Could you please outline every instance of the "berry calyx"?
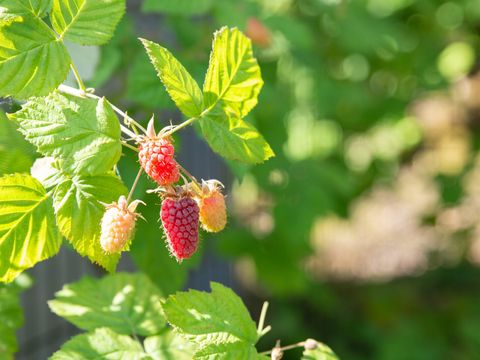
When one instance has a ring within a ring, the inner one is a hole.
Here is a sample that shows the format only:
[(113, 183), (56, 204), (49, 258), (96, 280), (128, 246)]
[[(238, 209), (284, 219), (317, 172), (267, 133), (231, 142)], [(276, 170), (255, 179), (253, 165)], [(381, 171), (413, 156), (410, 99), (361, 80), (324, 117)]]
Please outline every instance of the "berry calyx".
[(149, 124), (147, 131), (147, 136), (141, 138), (139, 142), (139, 161), (142, 167), (149, 176), (151, 178), (160, 186), (166, 186), (174, 184), (179, 180), (180, 176), (178, 165), (174, 157), (175, 150), (170, 138), (164, 138), (156, 135), (153, 125), (153, 118)]
[(227, 221), (227, 215), (225, 199), (224, 195), (220, 192), (223, 185), (218, 181), (216, 180), (202, 181), (202, 193), (196, 197), (200, 211), (200, 219), (203, 229), (209, 232), (220, 232), (225, 228)]
[(136, 220), (139, 215), (135, 212), (136, 208), (141, 201), (137, 200), (128, 205), (127, 199), (122, 195), (119, 199), (118, 203), (115, 202), (111, 204), (106, 205), (106, 210), (101, 222), (101, 230), (100, 243), (102, 248), (108, 253), (117, 253), (125, 250), (134, 232)]
[(199, 238), (199, 208), (196, 202), (188, 195), (177, 195), (166, 197), (162, 202), (160, 215), (166, 236), (167, 241), (167, 245), (171, 254), (179, 261), (190, 258), (197, 250)]

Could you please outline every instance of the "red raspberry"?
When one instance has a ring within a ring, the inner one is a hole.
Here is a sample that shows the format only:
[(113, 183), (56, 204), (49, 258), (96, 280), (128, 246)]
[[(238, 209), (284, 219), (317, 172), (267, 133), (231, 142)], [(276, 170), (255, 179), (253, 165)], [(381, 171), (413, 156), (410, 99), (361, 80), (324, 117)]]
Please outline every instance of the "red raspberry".
[(148, 139), (148, 138), (140, 143), (139, 150), (139, 160), (141, 165), (147, 174), (156, 182), (161, 186), (168, 186), (178, 181), (180, 176), (177, 163), (174, 158), (174, 147), (169, 139), (164, 138), (154, 139)]
[(184, 197), (179, 199), (167, 198), (162, 202), (161, 211), (160, 215), (167, 239), (168, 246), (171, 253), (178, 261), (191, 257), (197, 249), (199, 237), (199, 208), (196, 202), (191, 197)]
[(126, 198), (122, 195), (118, 202), (106, 205), (106, 211), (101, 222), (101, 232), (100, 243), (102, 248), (108, 253), (118, 253), (125, 249), (128, 243), (131, 240), (135, 227), (136, 218), (140, 215), (134, 212), (137, 206), (141, 201), (137, 200), (128, 205)]

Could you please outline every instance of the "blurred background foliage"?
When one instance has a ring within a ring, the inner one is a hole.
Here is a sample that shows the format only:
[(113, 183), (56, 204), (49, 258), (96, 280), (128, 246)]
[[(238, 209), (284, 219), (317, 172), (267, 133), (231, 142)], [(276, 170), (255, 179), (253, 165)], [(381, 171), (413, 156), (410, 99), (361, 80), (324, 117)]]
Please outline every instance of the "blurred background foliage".
[[(238, 27), (252, 38), (265, 82), (258, 106), (250, 116), (278, 156), (264, 164), (253, 168), (227, 163), (233, 175), (222, 178), (229, 192), (230, 219), (227, 230), (215, 237), (204, 236), (203, 252), (215, 253), (231, 262), (241, 292), (255, 312), (265, 298), (271, 299), (269, 322), (274, 329), (261, 343), (267, 347), (280, 337), (285, 344), (312, 336), (330, 345), (342, 359), (480, 359), (480, 154), (480, 83), (479, 62), (480, 0), (399, 0), (146, 0), (129, 2), (129, 15), (123, 20), (112, 42), (101, 48), (69, 49), (88, 84), (129, 110), (129, 114), (146, 122), (153, 111), (164, 125), (180, 120), (136, 37), (146, 37), (169, 48), (200, 82), (207, 66), (212, 32), (224, 25)], [(138, 267), (149, 275), (167, 294), (184, 287), (190, 269), (201, 261), (202, 254), (179, 267), (167, 254), (155, 225), (159, 207), (152, 206), (141, 210), (150, 223), (141, 225), (131, 253)], [(0, 131), (0, 172), (29, 170), (34, 154), (23, 142)], [(131, 185), (137, 164), (133, 154), (127, 153), (119, 170), (126, 183)], [(11, 165), (4, 149), (21, 153)], [(146, 179), (138, 189), (138, 196), (151, 185)], [(197, 178), (208, 176), (208, 171), (198, 170)], [(176, 143), (182, 148), (186, 139), (180, 137)]]

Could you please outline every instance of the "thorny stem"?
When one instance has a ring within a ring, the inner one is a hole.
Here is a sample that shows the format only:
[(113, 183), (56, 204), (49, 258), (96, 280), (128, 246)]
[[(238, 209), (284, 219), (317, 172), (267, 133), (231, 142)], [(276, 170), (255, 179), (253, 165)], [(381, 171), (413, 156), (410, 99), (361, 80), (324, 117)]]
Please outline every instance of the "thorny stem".
[(76, 67), (73, 62), (72, 62), (70, 66), (72, 70), (76, 80), (79, 86), (79, 89), (84, 92), (86, 92), (86, 88), (84, 83), (80, 76), (78, 71)]
[(131, 189), (130, 190), (130, 191), (127, 198), (127, 203), (129, 203), (133, 195), (135, 189), (138, 183), (140, 178), (143, 171), (143, 170), (140, 166), (140, 168), (135, 179)]
[[(305, 345), (305, 342), (298, 342), (300, 343), (293, 344), (286, 346), (278, 348), (276, 349), (280, 349), (282, 351), (290, 350), (293, 349), (306, 346)], [(260, 353), (260, 355), (268, 355), (272, 353), (273, 349), (271, 350), (265, 351)]]

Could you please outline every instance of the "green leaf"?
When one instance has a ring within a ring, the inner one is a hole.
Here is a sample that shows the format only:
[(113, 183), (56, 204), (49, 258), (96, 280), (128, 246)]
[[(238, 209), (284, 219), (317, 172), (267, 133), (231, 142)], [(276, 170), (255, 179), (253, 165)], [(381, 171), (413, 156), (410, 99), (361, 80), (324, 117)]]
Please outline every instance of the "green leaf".
[(114, 271), (116, 265), (119, 259), (119, 254), (107, 255), (100, 245), (100, 223), (106, 208), (100, 202), (108, 204), (118, 200), (121, 195), (126, 195), (127, 190), (119, 178), (110, 174), (104, 174), (102, 175), (90, 176), (78, 175), (70, 177), (56, 187), (54, 194), (54, 203), (58, 225), (61, 232), (72, 244), (76, 251), (83, 256), (87, 256), (92, 261), (100, 265), (109, 271)]
[(3, 334), (0, 338), (0, 359), (13, 359), (13, 354), (18, 349), (16, 337), (16, 331), (20, 328), (23, 323), (23, 315), (20, 300), (20, 292), (24, 290), (30, 286), (31, 281), (27, 275), (21, 274), (14, 283), (8, 284), (0, 284), (0, 334)]
[(321, 343), (318, 343), (318, 345), (316, 349), (312, 350), (305, 350), (301, 359), (304, 360), (339, 360), (339, 359), (332, 350), (327, 346)]
[(48, 94), (66, 79), (71, 61), (70, 57), (63, 43), (58, 41), (53, 31), (41, 20), (31, 15), (14, 15), (8, 12), (0, 12), (0, 74), (0, 97), (12, 96), (21, 99), (26, 99), (32, 96), (40, 96)]
[(53, 354), (50, 358), (50, 360), (95, 360), (99, 359), (114, 360), (122, 360), (126, 359), (131, 360), (149, 359), (144, 352), (140, 343), (125, 335), (120, 335), (108, 328), (99, 328), (92, 332), (75, 336), (63, 345), (60, 350)]
[(191, 343), (187, 342), (182, 338), (170, 330), (168, 330), (160, 336), (155, 336), (147, 338), (144, 342), (144, 346), (146, 353), (156, 360), (191, 360), (193, 355), (193, 348)]
[(241, 118), (245, 117), (256, 105), (258, 101), (258, 96), (263, 85), (260, 69), (256, 60), (253, 55), (251, 40), (249, 39), (236, 28), (230, 29), (225, 27), (214, 34), (213, 48), (203, 88), (204, 96), (204, 105), (205, 109), (212, 109), (218, 106), (229, 116)]
[(189, 117), (198, 117), (202, 112), (203, 98), (202, 93), (197, 83), (183, 66), (168, 50), (153, 42), (144, 39), (140, 39), (144, 46), (150, 59), (166, 89), (172, 99), (183, 113)]
[(145, 0), (143, 3), (142, 10), (145, 12), (154, 12), (170, 14), (192, 15), (196, 15), (204, 13), (208, 11), (212, 6), (215, 0), (177, 0), (173, 1), (169, 0)]
[(202, 132), (212, 149), (229, 160), (236, 160), (248, 163), (260, 163), (274, 156), (272, 149), (253, 125), (246, 123), (243, 119), (257, 103), (257, 99), (263, 84), (259, 66), (253, 55), (251, 41), (236, 28), (232, 29), (224, 27), (215, 34), (210, 62), (204, 85), (204, 114), (199, 122)]
[(245, 342), (235, 342), (233, 343), (223, 343), (215, 344), (213, 343), (203, 347), (198, 351), (194, 355), (193, 359), (200, 360), (235, 360), (239, 359), (246, 360), (258, 360), (258, 354), (254, 346)]
[(152, 109), (171, 109), (175, 108), (174, 104), (160, 81), (158, 80), (156, 72), (149, 60), (148, 56), (143, 52), (138, 54), (134, 60), (131, 68), (128, 73), (128, 82), (127, 99), (145, 107)]
[(54, 0), (53, 6), (50, 18), (54, 29), (60, 34), (61, 38), (84, 45), (100, 45), (104, 44), (110, 40), (114, 33), (115, 29), (125, 12), (125, 0)]
[(160, 302), (162, 295), (159, 291), (146, 276), (140, 273), (135, 274), (119, 273), (106, 276), (101, 279), (95, 279), (87, 277), (77, 282), (65, 286), (55, 294), (55, 299), (48, 302), (51, 310), (58, 315), (66, 319), (82, 329), (91, 330), (104, 326), (109, 328), (121, 334), (135, 334), (143, 336), (158, 335), (165, 327), (165, 321), (162, 315)]
[(53, 0), (0, 0), (0, 6), (6, 8), (13, 14), (23, 15), (24, 14), (32, 14), (36, 16), (41, 17), (45, 16), (51, 8)]
[(24, 172), (28, 172), (33, 163), (34, 153), (34, 149), (29, 143), (25, 141), (21, 134), (17, 130), (17, 126), (14, 122), (9, 120), (0, 109), (0, 175)]
[(120, 139), (121, 132), (119, 122), (109, 103), (104, 99), (97, 100), (80, 98), (55, 92), (44, 98), (34, 98), (25, 105), (22, 110), (10, 116), (20, 124), (20, 129), (28, 141), (35, 145), (40, 153), (63, 160), (62, 167), (67, 171), (73, 173), (93, 175), (105, 173), (113, 168), (120, 158), (122, 151)]
[(235, 357), (227, 357), (230, 351), (237, 355), (243, 354), (239, 358), (250, 359), (256, 352), (254, 346), (258, 339), (257, 329), (241, 299), (231, 290), (220, 284), (211, 282), (212, 293), (207, 293), (193, 290), (169, 296), (162, 306), (167, 320), (174, 328), (178, 332), (190, 340), (201, 346), (195, 354), (194, 358), (201, 358), (205, 359), (216, 354), (222, 359), (231, 359)]
[(0, 281), (10, 282), (24, 270), (32, 267), (38, 262), (55, 255), (59, 250), (62, 240), (55, 223), (51, 199), (46, 193), (42, 185), (35, 179), (27, 175), (12, 175), (0, 178)]
[(275, 155), (273, 151), (263, 137), (254, 126), (239, 118), (231, 117), (230, 118), (225, 115), (209, 113), (201, 119), (200, 124), (201, 130), (207, 141), (214, 151), (231, 160), (237, 160), (246, 163), (260, 163)]

